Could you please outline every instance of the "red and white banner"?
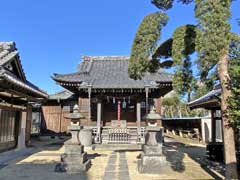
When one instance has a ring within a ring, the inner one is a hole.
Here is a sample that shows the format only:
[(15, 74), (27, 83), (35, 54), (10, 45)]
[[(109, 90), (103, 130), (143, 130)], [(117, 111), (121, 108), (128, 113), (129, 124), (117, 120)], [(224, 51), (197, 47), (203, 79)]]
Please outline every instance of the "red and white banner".
[(118, 114), (118, 126), (120, 129), (120, 120), (121, 106), (120, 107), (121, 102), (119, 100), (118, 103), (118, 112), (117, 110)]

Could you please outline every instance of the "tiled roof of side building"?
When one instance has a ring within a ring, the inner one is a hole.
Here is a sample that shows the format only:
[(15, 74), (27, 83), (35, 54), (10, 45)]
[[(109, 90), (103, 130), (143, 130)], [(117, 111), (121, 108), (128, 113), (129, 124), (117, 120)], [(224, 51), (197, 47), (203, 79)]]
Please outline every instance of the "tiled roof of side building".
[(207, 106), (205, 105), (212, 101), (218, 102), (220, 98), (221, 94), (221, 87), (222, 86), (218, 85), (216, 86), (215, 86), (213, 90), (209, 92), (205, 95), (199, 98), (188, 103), (188, 106), (192, 108), (198, 107), (202, 107)]
[[(30, 82), (26, 79), (24, 71), (22, 67), (21, 61), (16, 47), (15, 42), (0, 42), (0, 76), (6, 80), (24, 89), (32, 92), (38, 95), (39, 96), (46, 98), (48, 97), (48, 94), (44, 91), (39, 88)], [(16, 60), (15, 61), (18, 65), (20, 71), (21, 77), (21, 79), (7, 69), (6, 66), (9, 62), (12, 62), (12, 60)]]
[(144, 88), (145, 85), (149, 85), (152, 87), (157, 87), (157, 83), (171, 83), (173, 75), (165, 72), (161, 69), (155, 73), (148, 73), (140, 80), (135, 80), (129, 77), (128, 72), (128, 67), (129, 57), (123, 56), (83, 56), (83, 61), (79, 64), (77, 72), (69, 74), (54, 74), (53, 79), (58, 82), (78, 83), (83, 84), (92, 85), (93, 88)]
[(73, 93), (67, 90), (63, 90), (61, 91), (60, 91), (54, 94), (49, 95), (49, 100), (61, 100), (72, 99), (76, 98), (76, 95)]

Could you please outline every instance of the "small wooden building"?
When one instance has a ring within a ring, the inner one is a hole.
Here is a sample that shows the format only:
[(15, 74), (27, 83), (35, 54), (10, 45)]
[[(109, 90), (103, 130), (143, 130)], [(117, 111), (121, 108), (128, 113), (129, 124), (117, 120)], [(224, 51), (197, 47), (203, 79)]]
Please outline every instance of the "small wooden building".
[[(223, 144), (223, 127), (221, 111), (221, 87), (222, 86), (218, 85), (214, 87), (214, 89), (205, 95), (193, 101), (188, 104), (190, 108), (194, 109), (195, 108), (204, 108), (211, 111), (211, 126), (210, 130), (207, 125), (204, 124), (202, 128), (205, 128), (205, 131), (209, 131), (211, 133), (210, 138), (207, 143), (207, 152), (210, 158), (212, 158), (218, 160), (222, 160), (224, 159), (223, 154), (224, 149)], [(240, 130), (236, 129), (235, 133), (235, 138), (238, 161), (240, 160)]]
[(28, 144), (30, 140), (31, 127), (32, 113), (32, 104), (36, 102), (42, 101), (48, 97), (47, 93), (41, 90), (27, 80), (21, 64), (20, 57), (14, 42), (0, 42), (0, 151), (3, 151), (12, 148), (16, 147), (21, 148)]
[[(217, 85), (214, 89), (205, 95), (187, 104), (191, 109), (198, 108), (203, 108), (209, 110), (211, 114), (211, 129), (207, 129), (204, 131), (208, 131), (211, 132), (211, 139), (207, 140), (210, 143), (216, 144), (217, 143), (222, 144), (223, 140), (222, 139), (222, 125), (221, 110), (220, 103), (221, 103), (220, 99), (221, 93), (221, 89), (220, 85)], [(202, 128), (208, 128), (208, 126), (207, 125)]]
[[(163, 71), (162, 69), (155, 73), (148, 73), (140, 80), (131, 79), (128, 74), (128, 67), (129, 57), (119, 56), (84, 56), (81, 63), (79, 64), (77, 72), (69, 74), (54, 74), (53, 79), (59, 84), (67, 90), (51, 96), (48, 102), (43, 107), (43, 111), (45, 126), (45, 130), (60, 132), (65, 131), (66, 127), (69, 122), (63, 117), (68, 113), (72, 111), (72, 108), (75, 103), (79, 104), (80, 112), (86, 117), (81, 122), (82, 125), (92, 128), (95, 139), (96, 142), (111, 143), (135, 143), (140, 142), (143, 136), (145, 124), (142, 117), (149, 111), (150, 107), (154, 105), (159, 113), (161, 112), (161, 97), (172, 90), (172, 75)], [(115, 135), (120, 137), (117, 141), (112, 140), (110, 134), (118, 131), (122, 133), (125, 138), (122, 137), (118, 134)]]

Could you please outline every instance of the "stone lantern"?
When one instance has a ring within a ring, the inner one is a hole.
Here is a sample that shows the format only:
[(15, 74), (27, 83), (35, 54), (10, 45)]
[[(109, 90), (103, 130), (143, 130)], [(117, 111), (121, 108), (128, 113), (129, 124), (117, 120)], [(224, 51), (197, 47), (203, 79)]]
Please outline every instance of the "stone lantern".
[(146, 114), (144, 117), (145, 120), (146, 118), (147, 126), (157, 126), (157, 121), (161, 119), (161, 115), (156, 112), (156, 108), (154, 107), (153, 107), (150, 112), (151, 113)]
[(83, 128), (80, 124), (80, 119), (85, 118), (80, 114), (79, 110), (78, 105), (75, 105), (73, 109), (73, 113), (72, 113), (64, 118), (66, 118), (71, 120), (71, 125), (67, 127), (72, 136), (70, 140), (66, 141), (64, 144), (65, 153), (61, 156), (61, 162), (56, 171), (58, 171), (70, 173), (80, 173), (86, 171), (87, 171), (91, 164), (90, 160), (87, 159), (87, 155), (84, 151), (84, 145), (82, 145), (80, 140), (79, 139), (79, 134)]
[(79, 112), (79, 108), (77, 104), (75, 104), (73, 108), (73, 113), (72, 113), (64, 118), (72, 120), (71, 121), (71, 125), (76, 125), (80, 126), (80, 119), (82, 119), (85, 117)]
[(72, 125), (68, 126), (68, 130), (69, 130), (72, 136), (72, 138), (68, 141), (71, 141), (72, 144), (81, 144), (80, 140), (79, 139), (79, 133), (82, 128), (82, 126), (80, 124), (80, 119), (82, 119), (85, 117), (79, 112), (79, 108), (78, 105), (74, 105), (73, 112), (74, 113), (72, 113), (67, 116), (65, 116), (66, 119), (70, 119), (71, 120), (71, 124)]
[(143, 151), (141, 155), (141, 159), (138, 162), (138, 171), (141, 173), (157, 174), (162, 173), (169, 169), (169, 164), (166, 159), (166, 158), (163, 154), (163, 127), (158, 127), (157, 124), (157, 120), (161, 120), (161, 116), (157, 113), (156, 114), (156, 109), (153, 107), (149, 114), (148, 114), (143, 118), (145, 118), (147, 123), (145, 139), (145, 143), (143, 146)]

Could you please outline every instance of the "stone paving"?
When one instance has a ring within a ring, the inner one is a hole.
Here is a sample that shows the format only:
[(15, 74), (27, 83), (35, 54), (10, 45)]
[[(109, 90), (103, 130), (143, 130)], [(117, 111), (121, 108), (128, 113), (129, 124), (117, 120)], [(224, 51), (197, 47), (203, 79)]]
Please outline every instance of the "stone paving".
[(126, 153), (124, 152), (112, 152), (108, 160), (107, 167), (106, 167), (104, 175), (103, 180), (116, 179), (130, 180), (129, 173), (128, 165), (126, 157)]
[[(88, 155), (92, 162), (91, 168), (85, 174), (74, 174), (70, 175), (65, 173), (60, 173), (54, 172), (55, 166), (60, 160), (60, 156), (64, 151), (62, 145), (56, 144), (51, 144), (47, 146), (43, 146), (36, 151), (18, 158), (14, 162), (12, 159), (8, 162), (5, 161), (5, 166), (0, 167), (0, 180), (60, 180), (64, 179), (69, 180), (117, 180), (146, 180), (150, 179), (154, 180), (167, 179), (215, 179), (193, 159), (189, 153), (186, 153), (181, 144), (169, 141), (166, 145), (165, 151), (167, 158), (171, 165), (171, 171), (165, 174), (157, 175), (139, 174), (137, 170), (137, 162), (139, 158), (140, 150), (139, 146), (126, 145), (124, 146), (97, 146), (95, 150), (87, 149)], [(201, 151), (204, 149), (196, 147), (196, 150)], [(1, 153), (0, 155), (0, 163), (1, 161)]]

